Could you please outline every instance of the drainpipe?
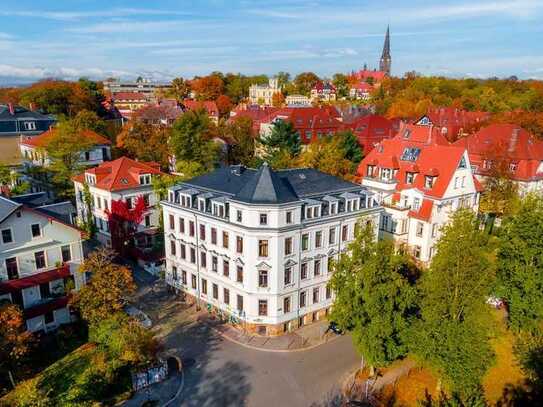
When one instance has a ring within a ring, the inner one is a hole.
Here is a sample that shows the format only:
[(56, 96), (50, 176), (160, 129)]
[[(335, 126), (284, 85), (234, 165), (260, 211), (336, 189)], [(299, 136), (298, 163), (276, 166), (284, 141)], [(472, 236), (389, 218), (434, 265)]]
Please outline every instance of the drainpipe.
[[(298, 245), (298, 261), (299, 269), (297, 279), (297, 313), (297, 323), (299, 322), (300, 316), (300, 296), (301, 274), (301, 262), (302, 240), (302, 224), (301, 225), (300, 223), (300, 228), (298, 232), (298, 238), (299, 236)], [(302, 214), (303, 214), (303, 209), (301, 210)], [(306, 304), (307, 302), (307, 297), (306, 299)]]
[(197, 273), (197, 282), (196, 286), (197, 296), (197, 311), (199, 311), (201, 307), (200, 306), (201, 303), (200, 298), (200, 263), (199, 240), (199, 229), (198, 218), (197, 214), (194, 214), (195, 226), (196, 248), (195, 252), (196, 257)]

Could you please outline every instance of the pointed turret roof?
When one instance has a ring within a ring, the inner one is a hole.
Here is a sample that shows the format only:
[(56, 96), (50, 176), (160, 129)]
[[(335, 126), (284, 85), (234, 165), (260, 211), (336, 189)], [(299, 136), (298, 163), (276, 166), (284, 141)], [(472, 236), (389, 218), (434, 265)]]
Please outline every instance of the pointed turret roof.
[(281, 178), (271, 169), (267, 163), (264, 163), (252, 177), (246, 183), (235, 196), (236, 200), (253, 203), (274, 204), (291, 202), (299, 200), (290, 185)]
[(390, 36), (389, 25), (387, 25), (387, 29), (386, 33), (385, 40), (382, 53), (382, 57), (380, 58), (390, 58)]

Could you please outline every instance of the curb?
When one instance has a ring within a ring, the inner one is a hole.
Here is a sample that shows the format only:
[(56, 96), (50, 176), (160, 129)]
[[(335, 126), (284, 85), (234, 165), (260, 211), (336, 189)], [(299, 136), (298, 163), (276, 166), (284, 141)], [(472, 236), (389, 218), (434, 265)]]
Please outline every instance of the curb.
[(178, 390), (172, 399), (171, 399), (162, 405), (161, 407), (166, 407), (168, 406), (178, 398), (182, 392), (184, 387), (184, 372), (182, 368), (181, 373), (181, 383), (178, 389)]
[(270, 349), (262, 348), (251, 345), (249, 345), (234, 339), (224, 334), (224, 333), (208, 324), (205, 324), (212, 330), (217, 333), (223, 338), (229, 341), (245, 348), (257, 351), (273, 353), (284, 353), (301, 352), (311, 350), (323, 345), (339, 339), (342, 336), (338, 335), (327, 341), (315, 344), (307, 347), (295, 349)]

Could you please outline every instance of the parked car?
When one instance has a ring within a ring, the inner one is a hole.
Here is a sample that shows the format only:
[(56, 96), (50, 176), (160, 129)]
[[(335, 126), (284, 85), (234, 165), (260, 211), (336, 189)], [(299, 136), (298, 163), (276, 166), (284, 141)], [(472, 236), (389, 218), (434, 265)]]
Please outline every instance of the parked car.
[(145, 271), (155, 276), (160, 276), (161, 272), (165, 272), (165, 263), (164, 259), (159, 261), (154, 261), (146, 262), (143, 267)]
[(152, 324), (152, 322), (150, 318), (142, 311), (133, 306), (129, 305), (128, 305), (126, 306), (125, 307), (125, 312), (130, 316), (134, 318), (145, 328), (151, 328)]

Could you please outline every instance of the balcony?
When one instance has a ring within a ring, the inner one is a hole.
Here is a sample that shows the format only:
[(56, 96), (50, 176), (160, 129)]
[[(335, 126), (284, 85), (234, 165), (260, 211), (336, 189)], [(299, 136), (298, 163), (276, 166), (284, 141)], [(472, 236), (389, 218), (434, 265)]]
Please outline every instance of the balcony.
[(33, 275), (26, 277), (5, 281), (0, 282), (0, 295), (18, 291), (27, 288), (50, 282), (55, 280), (64, 278), (70, 276), (70, 268), (68, 264), (65, 264), (52, 270), (37, 273)]
[(41, 303), (28, 308), (24, 309), (23, 313), (26, 320), (33, 318), (58, 309), (63, 308), (67, 306), (69, 301), (69, 296), (64, 296), (60, 297), (54, 298), (49, 301)]
[(396, 190), (397, 180), (393, 179), (389, 180), (373, 177), (366, 177), (368, 176), (364, 177), (363, 176), (362, 185), (367, 187), (371, 189), (377, 189), (383, 191), (392, 192)]

